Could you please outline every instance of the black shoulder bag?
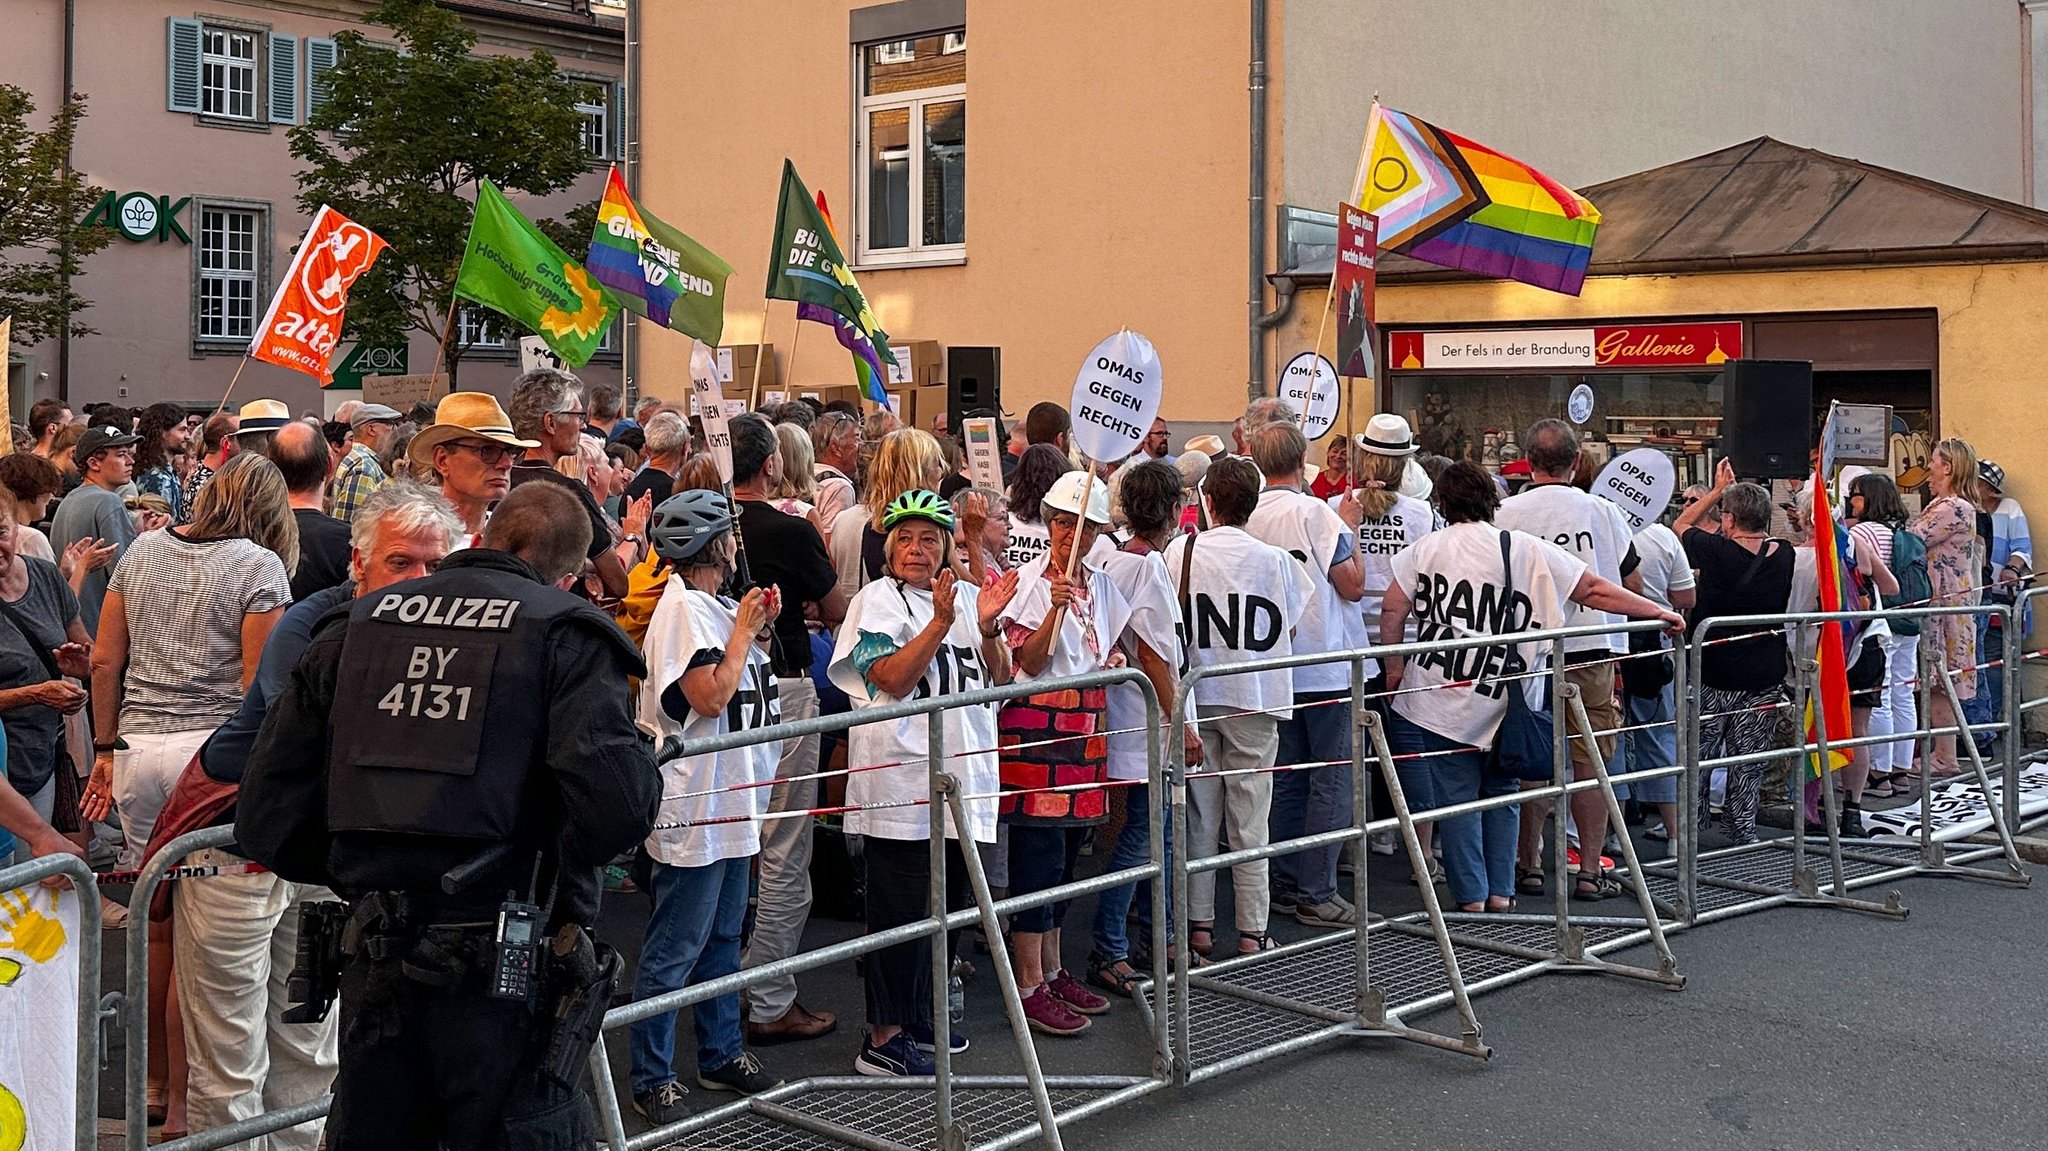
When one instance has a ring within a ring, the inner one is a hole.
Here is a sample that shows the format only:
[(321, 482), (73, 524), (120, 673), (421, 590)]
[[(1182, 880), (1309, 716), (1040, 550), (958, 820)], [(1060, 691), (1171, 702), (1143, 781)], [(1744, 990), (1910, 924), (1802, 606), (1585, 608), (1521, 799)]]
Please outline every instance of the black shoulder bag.
[[(1554, 715), (1548, 711), (1529, 708), (1525, 696), (1525, 685), (1519, 678), (1503, 682), (1506, 711), (1497, 734), (1487, 770), (1494, 775), (1535, 782), (1550, 782), (1554, 775)], [(1502, 530), (1500, 537), (1507, 602), (1511, 603), (1514, 592), (1511, 550), (1511, 533)], [(1512, 634), (1501, 637), (1513, 643)]]

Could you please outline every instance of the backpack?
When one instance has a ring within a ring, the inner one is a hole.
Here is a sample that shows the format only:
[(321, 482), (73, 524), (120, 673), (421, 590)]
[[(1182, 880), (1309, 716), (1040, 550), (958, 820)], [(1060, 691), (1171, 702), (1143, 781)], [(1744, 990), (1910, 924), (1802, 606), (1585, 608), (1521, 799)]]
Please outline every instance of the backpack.
[[(1892, 548), (1889, 566), (1899, 586), (1898, 594), (1889, 597), (1887, 606), (1925, 606), (1932, 598), (1931, 582), (1928, 574), (1926, 546), (1922, 538), (1902, 528), (1895, 528), (1892, 534)], [(1891, 632), (1901, 636), (1916, 636), (1921, 633), (1923, 618), (1915, 616), (1891, 616), (1887, 618)]]

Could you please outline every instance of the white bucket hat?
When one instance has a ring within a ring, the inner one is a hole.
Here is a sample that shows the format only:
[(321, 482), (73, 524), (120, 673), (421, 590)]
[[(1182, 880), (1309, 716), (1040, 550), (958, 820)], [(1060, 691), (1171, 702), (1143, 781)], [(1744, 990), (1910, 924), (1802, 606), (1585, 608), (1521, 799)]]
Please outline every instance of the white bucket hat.
[(1100, 481), (1089, 484), (1087, 472), (1077, 470), (1066, 473), (1058, 479), (1044, 498), (1043, 503), (1050, 508), (1079, 516), (1083, 515), (1083, 491), (1087, 488), (1085, 518), (1105, 527), (1111, 523), (1107, 485)]
[(1406, 419), (1394, 413), (1380, 413), (1371, 417), (1365, 430), (1356, 437), (1357, 447), (1368, 453), (1391, 456), (1412, 456), (1419, 450)]

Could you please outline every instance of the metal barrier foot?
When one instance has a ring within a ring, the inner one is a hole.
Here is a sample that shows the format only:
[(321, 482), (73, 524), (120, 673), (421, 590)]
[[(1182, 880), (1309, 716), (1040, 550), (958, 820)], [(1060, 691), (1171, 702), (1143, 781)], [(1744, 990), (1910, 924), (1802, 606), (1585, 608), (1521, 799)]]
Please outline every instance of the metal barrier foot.
[(1612, 963), (1586, 955), (1583, 930), (1575, 926), (1568, 932), (1569, 952), (1564, 958), (1575, 967), (1659, 983), (1678, 991), (1684, 986), (1684, 978), (1677, 973), (1675, 956), (1668, 945), (1657, 900), (1650, 893), (1642, 865), (1631, 836), (1627, 833), (1625, 817), (1577, 685), (1566, 683), (1562, 688), (1574, 725), (1592, 752), (1591, 758), (1611, 826), (1621, 829), (1618, 839), (1629, 883), (1659, 962), (1654, 970)]

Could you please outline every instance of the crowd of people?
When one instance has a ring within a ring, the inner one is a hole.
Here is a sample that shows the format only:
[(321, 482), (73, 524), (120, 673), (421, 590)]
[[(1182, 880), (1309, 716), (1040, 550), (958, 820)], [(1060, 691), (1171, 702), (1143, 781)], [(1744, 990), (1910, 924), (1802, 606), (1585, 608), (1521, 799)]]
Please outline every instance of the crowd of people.
[[(0, 716), (11, 788), (0, 789), (0, 859), (108, 851), (126, 869), (186, 831), (233, 824), (243, 763), (324, 613), (518, 533), (520, 516), (587, 518), (590, 544), (557, 582), (613, 617), (648, 669), (626, 705), (657, 752), (663, 797), (655, 832), (606, 881), (651, 905), (632, 994), (643, 999), (795, 955), (813, 909), (813, 842), (828, 811), (860, 863), (866, 928), (879, 932), (926, 916), (933, 829), (944, 824), (948, 908), (968, 907), (966, 852), (1007, 895), (1034, 895), (1073, 880), (1084, 851), (1116, 870), (1150, 858), (1149, 741), (1176, 727), (1185, 757), (1191, 859), (1352, 826), (1353, 651), (1380, 643), (1478, 641), (1365, 665), (1367, 705), (1383, 713), (1402, 793), (1417, 812), (1541, 786), (1495, 750), (1504, 726), (1549, 707), (1551, 673), (1574, 685), (1598, 738), (1570, 741), (1573, 778), (1670, 766), (1676, 754), (1671, 658), (1688, 624), (1819, 606), (1809, 533), (1838, 531), (1854, 608), (2009, 598), (2033, 576), (2027, 523), (1999, 468), (1956, 438), (1935, 445), (1928, 496), (1915, 515), (1889, 476), (1855, 476), (1829, 525), (1798, 503), (1784, 534), (1770, 490), (1721, 468), (1664, 522), (1633, 531), (1617, 507), (1587, 490), (1590, 468), (1572, 425), (1541, 419), (1523, 434), (1530, 474), (1515, 490), (1474, 463), (1425, 456), (1401, 416), (1381, 413), (1329, 446), (1320, 467), (1285, 401), (1256, 399), (1228, 434), (1189, 437), (1177, 457), (1161, 420), (1129, 461), (1090, 470), (1072, 449), (1068, 412), (1041, 402), (1008, 427), (1000, 485), (977, 486), (957, 439), (847, 404), (801, 399), (730, 419), (731, 476), (721, 476), (696, 415), (651, 398), (626, 415), (619, 392), (545, 368), (518, 377), (508, 399), (462, 391), (410, 411), (352, 401), (324, 421), (259, 398), (231, 413), (36, 404), (0, 472)], [(335, 1022), (283, 1022), (298, 907), (332, 894), (260, 872), (223, 848), (189, 858), (231, 873), (174, 885), (152, 912), (150, 1111), (169, 1133), (206, 1129), (320, 1095), (335, 1072)], [(1498, 913), (1558, 882), (1588, 902), (1617, 896), (1605, 798), (1582, 790), (1568, 802), (1569, 875), (1545, 868), (1546, 800), (1423, 824), (1419, 883), (1443, 883), (1458, 909)], [(674, 1016), (645, 1019), (630, 1031), (632, 1106), (656, 1124), (690, 1114), (690, 1088), (754, 1094), (779, 1082), (756, 1048), (828, 1035), (840, 1022), (787, 976), (697, 1005), (695, 1069), (678, 1071)], [(1069, 1037), (1131, 995), (1150, 964), (1151, 897), (1129, 884), (1102, 892), (1084, 942), (1064, 940), (1065, 901), (1017, 912), (1005, 937), (1031, 1028)], [(1996, 618), (1893, 616), (1845, 629), (1857, 736), (1915, 730), (1916, 685), (1949, 673), (1967, 720), (1986, 721), (2001, 705)], [(1811, 628), (1718, 628), (1702, 659), (1702, 758), (1740, 757), (1775, 745)], [(1344, 850), (1328, 844), (1231, 868), (1231, 955), (1273, 948), (1273, 919), (1341, 929), (1370, 914), (1343, 894)], [(930, 940), (869, 955), (854, 1070), (877, 1076), (931, 1075), (937, 1035)], [(1001, 704), (954, 705), (940, 719), (959, 806), (928, 806), (925, 716), (707, 753), (704, 738), (1035, 680), (1049, 685)], [(1689, 797), (1671, 774), (1630, 786), (1651, 842), (1675, 835), (1681, 802), (1720, 814), (1732, 843), (1756, 840), (1764, 764), (1717, 772)], [(1869, 746), (1840, 774), (1842, 833), (1862, 835), (1861, 804), (1915, 788), (1915, 740)], [(1068, 688), (1067, 676), (1134, 668), (1169, 705), (1187, 668), (1204, 670), (1185, 707), (1151, 733), (1137, 686)], [(1190, 965), (1219, 950), (1217, 881), (1209, 871), (1189, 883)], [(1589, 634), (1566, 642), (1562, 668), (1522, 632), (1658, 619), (1664, 632)], [(1954, 735), (1932, 741), (1931, 775), (1960, 772)], [(1232, 666), (1307, 654), (1334, 658), (1279, 671)], [(272, 1137), (278, 1147), (317, 1146), (317, 1124)], [(1938, 690), (1932, 720), (1957, 719)]]

